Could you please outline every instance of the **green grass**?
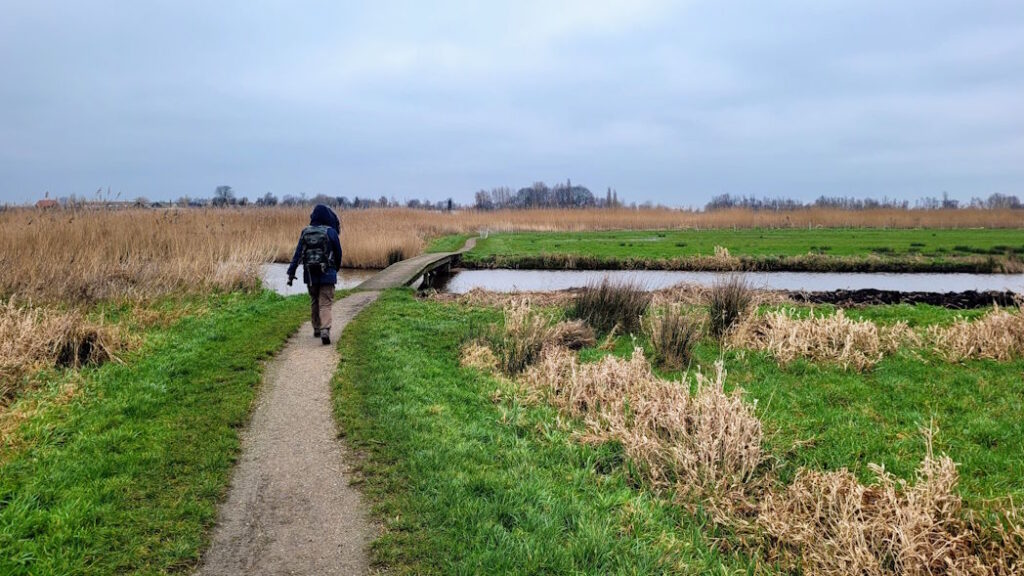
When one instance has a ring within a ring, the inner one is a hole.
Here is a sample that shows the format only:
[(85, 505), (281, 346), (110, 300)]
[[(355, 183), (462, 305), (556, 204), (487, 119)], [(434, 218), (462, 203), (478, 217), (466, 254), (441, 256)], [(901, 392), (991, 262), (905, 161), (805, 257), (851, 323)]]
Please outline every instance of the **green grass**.
[(359, 473), (366, 479), (362, 485), (384, 525), (384, 534), (374, 547), (375, 559), (400, 574), (577, 574), (748, 573), (745, 558), (719, 553), (710, 539), (716, 536), (713, 527), (631, 482), (621, 449), (613, 445), (595, 446), (577, 443), (549, 407), (526, 408), (514, 399), (509, 385), (458, 365), (459, 346), (471, 328), (499, 320), (500, 311), (472, 310), (414, 299), (408, 291), (390, 291), (346, 328), (339, 344), (343, 360), (335, 380), (336, 413), (348, 442), (366, 456)]
[(453, 252), (462, 248), (468, 238), (474, 235), (470, 234), (460, 234), (456, 235), (451, 235), (434, 238), (428, 245), (425, 251), (430, 253), (437, 252)]
[[(848, 372), (832, 366), (800, 360), (782, 368), (767, 354), (746, 352), (744, 359), (730, 353), (725, 358), (731, 384), (742, 386), (751, 399), (758, 399), (758, 412), (773, 433), (769, 444), (773, 453), (784, 456), (785, 477), (799, 466), (828, 470), (848, 467), (864, 480), (872, 478), (866, 464), (876, 463), (909, 480), (925, 454), (925, 444), (920, 429), (933, 423), (938, 429), (935, 447), (960, 465), (962, 495), (973, 504), (982, 505), (984, 500), (1012, 496), (1018, 501), (1024, 494), (1024, 421), (1019, 417), (1024, 405), (1024, 362), (971, 361), (960, 364), (929, 358), (925, 362), (908, 356), (890, 356), (865, 373)], [(710, 345), (699, 356), (699, 363), (708, 364), (718, 355)], [(793, 449), (796, 440), (811, 442)]]
[(712, 256), (716, 245), (726, 247), (732, 256), (746, 259), (745, 267), (765, 269), (814, 269), (826, 266), (821, 260), (833, 260), (835, 266), (851, 268), (853, 264), (839, 262), (873, 257), (877, 260), (898, 259), (904, 267), (914, 260), (918, 269), (981, 269), (1011, 257), (1017, 262), (1024, 253), (1024, 230), (1010, 229), (775, 229), (624, 231), (589, 232), (499, 233), (478, 241), (476, 247), (464, 256), (466, 266), (545, 267), (544, 255), (553, 267), (569, 256), (577, 258), (576, 267), (603, 266), (613, 268), (653, 267), (682, 268), (693, 266), (687, 259)]
[(79, 392), (65, 405), (38, 412), (16, 431), (18, 450), (10, 454), (0, 469), (0, 574), (158, 574), (185, 571), (196, 563), (215, 515), (217, 502), (225, 490), (239, 445), (237, 430), (247, 419), (264, 361), (279, 348), (304, 317), (305, 299), (260, 294), (210, 296), (200, 317), (188, 317), (169, 327), (152, 329), (142, 349), (128, 355), (125, 362), (63, 374), (65, 379), (79, 378)]

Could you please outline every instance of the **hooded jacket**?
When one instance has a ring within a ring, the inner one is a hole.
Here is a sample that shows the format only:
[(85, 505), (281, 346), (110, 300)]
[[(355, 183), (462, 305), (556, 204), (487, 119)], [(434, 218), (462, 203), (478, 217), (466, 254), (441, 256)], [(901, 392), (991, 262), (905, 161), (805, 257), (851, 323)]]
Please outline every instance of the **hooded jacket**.
[[(332, 263), (325, 272), (319, 275), (311, 274), (303, 266), (303, 280), (307, 285), (332, 284), (337, 284), (337, 270), (341, 267), (342, 251), (339, 238), (340, 222), (336, 214), (327, 205), (319, 204), (314, 207), (310, 217), (310, 226), (328, 226), (327, 236), (331, 244), (332, 254)], [(287, 272), (289, 278), (295, 277), (296, 270), (302, 258), (303, 248), (301, 235)]]

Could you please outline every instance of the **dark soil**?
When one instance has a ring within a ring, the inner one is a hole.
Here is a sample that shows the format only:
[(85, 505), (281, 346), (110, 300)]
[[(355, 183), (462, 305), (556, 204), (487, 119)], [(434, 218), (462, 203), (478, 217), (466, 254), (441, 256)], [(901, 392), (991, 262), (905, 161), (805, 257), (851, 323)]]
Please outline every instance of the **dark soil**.
[(818, 292), (806, 292), (800, 291), (788, 292), (788, 296), (797, 302), (824, 304), (831, 304), (844, 307), (887, 304), (926, 304), (954, 309), (980, 308), (996, 304), (1000, 306), (1013, 306), (1021, 302), (1023, 296), (1010, 291), (973, 291), (940, 293), (936, 292), (906, 292), (870, 289)]

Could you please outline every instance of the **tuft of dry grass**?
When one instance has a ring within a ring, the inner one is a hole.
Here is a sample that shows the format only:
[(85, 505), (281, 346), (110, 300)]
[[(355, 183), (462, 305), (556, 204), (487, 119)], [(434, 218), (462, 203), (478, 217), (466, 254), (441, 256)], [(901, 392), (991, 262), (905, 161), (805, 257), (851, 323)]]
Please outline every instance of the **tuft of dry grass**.
[(709, 322), (709, 328), (712, 335), (718, 338), (724, 337), (731, 327), (748, 313), (754, 307), (754, 293), (741, 276), (733, 275), (724, 279), (716, 281), (708, 292)]
[(81, 312), (74, 310), (65, 311), (16, 304), (12, 299), (0, 305), (0, 406), (5, 405), (25, 382), (25, 377), (30, 373), (44, 368), (63, 367), (76, 368), (89, 364), (98, 364), (114, 358), (116, 353), (126, 342), (116, 327), (100, 322), (89, 321)]
[(671, 369), (681, 369), (686, 367), (690, 361), (694, 347), (701, 337), (703, 332), (703, 326), (700, 320), (684, 313), (679, 305), (674, 305), (662, 309), (660, 313), (655, 313), (651, 315), (647, 323), (647, 330), (654, 353), (655, 359), (661, 366)]
[(498, 366), (506, 375), (514, 375), (520, 373), (539, 358), (542, 349), (551, 339), (552, 331), (550, 318), (533, 309), (529, 300), (524, 298), (514, 302), (504, 309), (504, 323), (500, 330), (495, 326), (484, 336), (497, 359)]
[(834, 314), (818, 315), (812, 314), (805, 318), (798, 318), (788, 309), (768, 313), (762, 316), (750, 314), (727, 335), (727, 344), (734, 348), (749, 348), (768, 351), (782, 364), (786, 364), (798, 358), (837, 363), (843, 367), (863, 370), (874, 366), (883, 356), (915, 341), (916, 335), (903, 321), (892, 326), (880, 327), (869, 321), (858, 321), (848, 318), (842, 308)]
[(553, 326), (549, 335), (548, 342), (556, 346), (560, 346), (573, 350), (578, 350), (583, 348), (592, 346), (596, 344), (596, 337), (593, 329), (587, 324), (580, 320), (572, 320), (560, 322)]
[(594, 363), (579, 364), (572, 353), (562, 347), (548, 347), (537, 364), (528, 369), (521, 380), (533, 396), (542, 398), (571, 415), (584, 420), (589, 441), (618, 441), (653, 485), (691, 495), (702, 495), (726, 500), (742, 497), (761, 460), (761, 423), (754, 414), (753, 406), (743, 402), (739, 388), (728, 394), (724, 391), (725, 373), (720, 362), (712, 376), (696, 375), (696, 392), (691, 395), (689, 383), (668, 381), (654, 376), (639, 347), (628, 360), (610, 356)]
[(460, 361), (461, 365), (478, 369), (487, 372), (491, 372), (497, 370), (499, 363), (498, 359), (491, 348), (477, 341), (473, 341), (463, 346), (461, 352)]
[(800, 470), (792, 483), (781, 492), (766, 494), (757, 523), (768, 535), (772, 550), (784, 566), (811, 574), (836, 575), (860, 574), (864, 575), (1017, 574), (1024, 568), (1019, 525), (1010, 524), (994, 535), (971, 523), (955, 490), (959, 479), (955, 464), (946, 456), (935, 457), (932, 452), (931, 433), (926, 431), (927, 452), (913, 483), (898, 479), (879, 466), (871, 465), (877, 481), (870, 485), (861, 484), (847, 469), (827, 472)]
[(582, 320), (591, 326), (599, 333), (606, 333), (617, 327), (627, 333), (638, 333), (641, 327), (642, 318), (650, 304), (652, 297), (642, 286), (632, 282), (615, 283), (606, 278), (598, 284), (589, 286), (579, 291), (568, 313), (571, 317)]
[(989, 359), (1003, 361), (1010, 360), (1024, 355), (1024, 311), (1019, 307), (1014, 311), (998, 307), (978, 319), (971, 322), (961, 317), (950, 326), (930, 326), (926, 333), (926, 338), (938, 354), (948, 359), (956, 361), (968, 359)]

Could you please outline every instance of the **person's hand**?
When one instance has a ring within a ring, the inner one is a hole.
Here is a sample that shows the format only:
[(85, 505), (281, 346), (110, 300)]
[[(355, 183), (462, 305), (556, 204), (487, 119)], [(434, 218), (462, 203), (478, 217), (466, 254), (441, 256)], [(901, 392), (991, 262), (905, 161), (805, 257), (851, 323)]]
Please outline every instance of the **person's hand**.
[(294, 276), (289, 276), (287, 282), (287, 286), (291, 287), (295, 278)]

